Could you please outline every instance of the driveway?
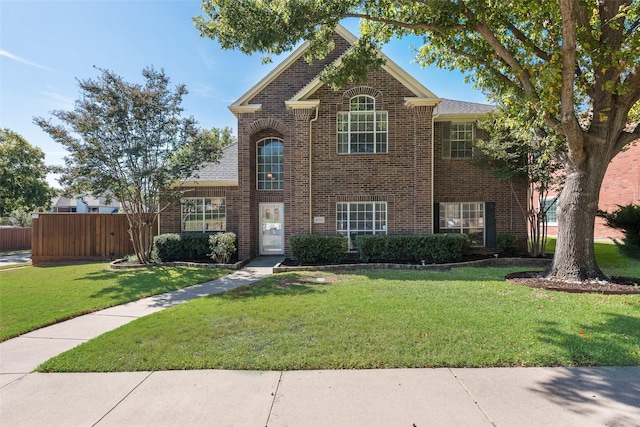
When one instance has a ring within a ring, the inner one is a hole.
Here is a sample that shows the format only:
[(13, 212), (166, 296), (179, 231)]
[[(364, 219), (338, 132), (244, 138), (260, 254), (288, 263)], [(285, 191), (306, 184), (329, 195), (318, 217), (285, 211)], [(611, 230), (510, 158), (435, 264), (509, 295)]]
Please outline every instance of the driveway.
[(30, 263), (31, 261), (31, 251), (26, 251), (20, 252), (16, 252), (9, 254), (0, 254), (0, 266), (3, 266), (15, 264)]

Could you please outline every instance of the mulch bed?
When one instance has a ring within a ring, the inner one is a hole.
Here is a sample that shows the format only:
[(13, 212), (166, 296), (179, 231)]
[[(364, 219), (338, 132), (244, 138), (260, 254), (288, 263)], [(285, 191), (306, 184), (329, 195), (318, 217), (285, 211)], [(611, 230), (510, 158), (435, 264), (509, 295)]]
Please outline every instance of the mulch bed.
[(556, 291), (576, 293), (626, 294), (640, 294), (640, 278), (634, 278), (614, 276), (608, 281), (595, 281), (573, 282), (556, 279), (549, 279), (541, 277), (541, 271), (534, 271), (530, 272), (522, 272), (512, 273), (506, 276), (506, 280), (512, 284)]

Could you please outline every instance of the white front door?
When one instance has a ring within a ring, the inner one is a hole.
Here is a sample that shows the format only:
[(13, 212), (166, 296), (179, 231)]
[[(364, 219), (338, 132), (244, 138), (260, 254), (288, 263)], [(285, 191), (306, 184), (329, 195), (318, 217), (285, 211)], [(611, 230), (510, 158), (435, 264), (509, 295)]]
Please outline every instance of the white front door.
[(260, 226), (260, 255), (280, 255), (284, 254), (284, 204), (280, 203), (260, 203), (259, 208), (260, 216), (259, 220)]

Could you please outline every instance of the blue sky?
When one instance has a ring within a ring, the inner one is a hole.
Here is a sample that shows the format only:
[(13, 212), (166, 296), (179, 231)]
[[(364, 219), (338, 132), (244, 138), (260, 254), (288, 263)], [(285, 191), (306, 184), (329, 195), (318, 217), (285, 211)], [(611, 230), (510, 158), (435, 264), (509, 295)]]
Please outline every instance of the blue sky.
[[(141, 70), (149, 66), (164, 70), (174, 84), (185, 84), (190, 92), (182, 99), (186, 115), (192, 116), (205, 128), (229, 126), (236, 130), (236, 120), (227, 107), (268, 73), (282, 58), (275, 58), (272, 64), (261, 64), (260, 55), (246, 56), (239, 52), (221, 50), (216, 41), (200, 37), (191, 19), (201, 12), (199, 0), (80, 0), (70, 1), (48, 0), (0, 0), (0, 126), (11, 129), (45, 152), (45, 162), (50, 165), (62, 164), (66, 151), (32, 122), (34, 116), (49, 117), (52, 110), (70, 110), (79, 94), (77, 79), (96, 78), (100, 73), (93, 66), (114, 71), (128, 81), (142, 83)], [(412, 62), (413, 56), (410, 46), (420, 41), (406, 38), (385, 47), (384, 52), (439, 97), (477, 102), (486, 102), (485, 96), (464, 83), (462, 74), (434, 68), (422, 68)], [(357, 35), (357, 21), (351, 20), (343, 24)], [(50, 177), (50, 184), (58, 184)]]

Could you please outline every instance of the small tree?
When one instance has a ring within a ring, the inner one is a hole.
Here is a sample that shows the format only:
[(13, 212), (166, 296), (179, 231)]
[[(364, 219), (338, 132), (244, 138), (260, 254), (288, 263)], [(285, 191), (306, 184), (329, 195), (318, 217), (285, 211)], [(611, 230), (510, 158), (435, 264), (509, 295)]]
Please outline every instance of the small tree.
[(9, 216), (20, 211), (28, 213), (42, 207), (46, 208), (50, 206), (51, 200), (55, 195), (55, 190), (49, 186), (46, 180), (47, 167), (44, 162), (44, 153), (40, 149), (29, 144), (22, 136), (8, 129), (1, 128), (0, 133), (0, 218)]
[[(490, 138), (476, 140), (476, 147), (482, 151), (481, 164), (487, 167), (503, 182), (509, 183), (514, 197), (527, 221), (529, 234), (528, 251), (533, 256), (543, 256), (546, 251), (547, 229), (547, 213), (552, 206), (545, 202), (551, 190), (559, 194), (563, 177), (561, 164), (556, 160), (558, 142), (546, 132), (542, 124), (535, 125), (535, 117), (531, 118), (532, 127), (523, 127), (516, 121), (500, 113), (491, 113), (479, 125), (490, 133)], [(527, 180), (527, 189), (526, 200), (522, 200), (514, 190), (513, 181)]]
[(231, 138), (230, 130), (216, 131), (201, 131), (192, 117), (182, 117), (181, 99), (188, 93), (184, 84), (171, 89), (169, 85), (170, 79), (161, 71), (148, 68), (143, 70), (144, 85), (128, 83), (111, 71), (99, 69), (102, 73), (98, 79), (78, 81), (82, 93), (72, 111), (55, 111), (51, 114), (67, 126), (55, 125), (42, 118), (34, 118), (35, 122), (57, 142), (63, 145), (70, 153), (65, 159), (65, 167), (61, 168), (61, 182), (69, 194), (89, 193), (119, 200), (128, 219), (130, 236), (139, 263), (150, 262), (153, 245), (153, 226), (161, 212), (172, 202), (178, 199), (183, 192), (178, 185), (191, 177), (197, 178), (197, 171), (207, 162), (218, 161), (222, 144)]

